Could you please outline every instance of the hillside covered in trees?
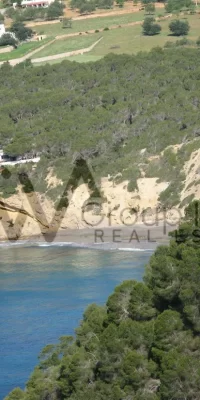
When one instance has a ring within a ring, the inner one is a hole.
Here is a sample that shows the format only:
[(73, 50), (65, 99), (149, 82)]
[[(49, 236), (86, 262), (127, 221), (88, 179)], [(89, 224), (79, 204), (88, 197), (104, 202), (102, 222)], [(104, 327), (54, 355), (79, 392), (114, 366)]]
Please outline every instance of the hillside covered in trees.
[(62, 400), (66, 399), (75, 400), (134, 400), (199, 400), (200, 386), (200, 291), (199, 287), (200, 271), (200, 247), (199, 212), (200, 202), (196, 201), (186, 208), (185, 219), (181, 224), (176, 234), (172, 233), (172, 238), (169, 246), (162, 246), (158, 247), (146, 268), (144, 282), (126, 281), (117, 287), (108, 299), (105, 307), (93, 304), (88, 307), (84, 314), (82, 322), (77, 329), (75, 338), (68, 336), (61, 337), (57, 345), (49, 344), (44, 348), (39, 356), (39, 364), (35, 369), (27, 384), (25, 392), (18, 388), (13, 390), (5, 400)]
[[(169, 207), (180, 202), (180, 194), (185, 182), (184, 164), (195, 150), (199, 149), (200, 139), (199, 109), (200, 105), (200, 49), (165, 49), (155, 48), (149, 53), (140, 53), (136, 56), (121, 55), (117, 56), (111, 54), (96, 63), (81, 64), (66, 61), (57, 65), (33, 67), (28, 61), (13, 68), (5, 63), (0, 70), (0, 83), (1, 87), (0, 102), (0, 146), (8, 155), (20, 155), (25, 157), (40, 156), (41, 160), (34, 168), (30, 165), (10, 168), (10, 180), (1, 175), (0, 180), (0, 189), (3, 197), (8, 197), (15, 193), (21, 174), (27, 172), (36, 191), (44, 193), (54, 200), (59, 197), (57, 188), (48, 189), (46, 179), (50, 166), (59, 180), (67, 182), (73, 168), (79, 159), (85, 159), (97, 183), (101, 177), (109, 176), (115, 181), (116, 174), (122, 174), (116, 181), (128, 179), (130, 191), (137, 189), (137, 179), (142, 176), (153, 177), (169, 183), (168, 187), (160, 196), (160, 201)], [(176, 154), (170, 146), (179, 145)], [(24, 188), (28, 191), (32, 191), (32, 186)]]

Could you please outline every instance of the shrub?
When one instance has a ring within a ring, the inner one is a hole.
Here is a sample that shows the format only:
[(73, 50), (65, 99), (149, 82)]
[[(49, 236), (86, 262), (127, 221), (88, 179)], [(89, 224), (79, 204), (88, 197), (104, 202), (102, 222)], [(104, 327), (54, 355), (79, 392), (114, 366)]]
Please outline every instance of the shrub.
[(104, 31), (108, 31), (109, 29), (110, 28), (106, 27), (105, 26)]
[(72, 28), (72, 19), (70, 18), (63, 18), (62, 21), (63, 26), (62, 24), (62, 26), (64, 29), (67, 28)]
[(95, 33), (99, 33), (99, 30), (97, 29), (96, 28)]
[(145, 7), (145, 12), (148, 14), (154, 14), (155, 12), (155, 5), (152, 3), (148, 3)]
[(193, 1), (191, 0), (168, 0), (166, 3), (165, 8), (166, 12), (171, 13), (178, 13), (182, 10), (185, 9), (193, 11), (195, 7)]
[(64, 4), (60, 2), (57, 0), (56, 0), (50, 4), (47, 10), (47, 18), (48, 20), (52, 20), (61, 16), (63, 16), (64, 12), (64, 8), (65, 8)]
[(184, 21), (176, 20), (174, 21), (173, 21), (169, 24), (169, 28), (173, 35), (178, 36), (187, 35), (189, 31), (190, 27), (188, 21)]
[(183, 184), (177, 181), (178, 182), (174, 181), (169, 184), (169, 186), (165, 190), (161, 192), (159, 197), (158, 199), (162, 205), (163, 206), (168, 208), (172, 207), (176, 205), (180, 202), (180, 193), (183, 188)]
[(79, 10), (81, 14), (87, 13), (91, 13), (91, 12), (95, 11), (96, 8), (94, 3), (88, 3), (90, 2), (83, 4), (82, 5)]
[(1, 36), (0, 41), (0, 46), (8, 46), (8, 45), (16, 47), (17, 43), (16, 39), (10, 34), (9, 33), (5, 33), (5, 34)]
[(123, 8), (124, 4), (124, 0), (116, 0), (116, 4), (120, 7), (118, 8)]
[(4, 20), (4, 15), (0, 13), (0, 22), (1, 24)]
[(133, 180), (129, 181), (129, 182), (127, 186), (127, 190), (128, 192), (132, 192), (138, 189), (137, 182), (137, 180)]
[(164, 44), (164, 48), (171, 48), (175, 46), (175, 43), (171, 42), (172, 41), (168, 41)]
[(113, 4), (113, 0), (99, 0), (95, 2), (97, 8), (102, 9), (108, 9), (112, 8)]
[(14, 22), (11, 27), (10, 30), (14, 33), (16, 37), (19, 41), (23, 41), (26, 40), (32, 36), (33, 32), (31, 29), (26, 27), (23, 23), (19, 22)]
[(183, 46), (188, 45), (186, 46), (195, 45), (195, 42), (191, 40), (187, 39), (184, 37), (181, 39), (176, 41), (176, 46)]
[(200, 37), (199, 37), (196, 42), (197, 46), (200, 46)]
[(143, 34), (148, 36), (152, 36), (160, 33), (161, 29), (161, 26), (158, 24), (154, 23), (155, 19), (151, 17), (152, 18), (148, 17), (147, 18), (146, 17), (142, 26), (143, 28)]
[(188, 196), (184, 198), (180, 204), (180, 208), (184, 207), (189, 204), (190, 204), (190, 201), (191, 203), (193, 199), (194, 201), (194, 196), (195, 198), (194, 194), (192, 194), (188, 195)]

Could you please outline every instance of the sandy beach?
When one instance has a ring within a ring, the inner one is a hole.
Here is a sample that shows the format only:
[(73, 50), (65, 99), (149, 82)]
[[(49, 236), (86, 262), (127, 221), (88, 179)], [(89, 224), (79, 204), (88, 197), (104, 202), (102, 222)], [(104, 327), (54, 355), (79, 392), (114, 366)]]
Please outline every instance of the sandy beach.
[[(22, 239), (25, 244), (56, 245), (66, 245), (95, 248), (112, 249), (125, 249), (129, 250), (134, 249), (155, 249), (160, 244), (167, 244), (169, 241), (168, 233), (177, 227), (167, 225), (165, 226), (163, 222), (159, 222), (159, 226), (149, 226), (142, 224), (138, 224), (128, 227), (123, 225), (119, 226), (102, 228), (65, 229), (54, 233), (35, 235), (29, 238), (22, 238), (18, 241), (20, 244)], [(16, 241), (12, 241), (9, 243), (18, 243)]]

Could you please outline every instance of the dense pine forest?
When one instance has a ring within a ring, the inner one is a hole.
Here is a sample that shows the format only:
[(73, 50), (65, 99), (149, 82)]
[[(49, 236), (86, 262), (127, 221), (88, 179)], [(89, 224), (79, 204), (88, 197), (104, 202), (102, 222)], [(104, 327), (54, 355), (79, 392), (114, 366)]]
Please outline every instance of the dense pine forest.
[(27, 384), (25, 392), (16, 387), (6, 400), (115, 400), (199, 400), (200, 386), (200, 291), (199, 287), (200, 273), (200, 247), (199, 212), (200, 202), (194, 201), (185, 209), (185, 218), (176, 232), (171, 234), (172, 238), (169, 246), (162, 246), (158, 247), (146, 268), (144, 282), (126, 281), (117, 287), (108, 299), (104, 308), (92, 303), (85, 312), (81, 324), (76, 330), (76, 337), (67, 336), (61, 337), (57, 345), (49, 344), (44, 348), (39, 356), (39, 364), (35, 369)]
[[(49, 167), (53, 168), (56, 176), (65, 183), (78, 159), (85, 159), (97, 181), (109, 174), (111, 178), (120, 172), (122, 181), (127, 178), (130, 182), (130, 191), (136, 188), (136, 179), (140, 177), (142, 168), (146, 177), (155, 176), (170, 183), (169, 189), (161, 194), (160, 200), (169, 206), (180, 203), (179, 195), (185, 178), (183, 168), (184, 162), (189, 159), (191, 152), (199, 148), (200, 138), (199, 112), (200, 104), (200, 49), (181, 48), (167, 49), (155, 48), (149, 53), (142, 52), (135, 56), (122, 55), (118, 56), (111, 54), (96, 63), (81, 64), (65, 61), (60, 64), (34, 67), (27, 61), (13, 68), (6, 63), (0, 68), (0, 146), (6, 154), (25, 157), (40, 156), (41, 160), (34, 169), (29, 165), (11, 169), (10, 180), (1, 175), (0, 180), (0, 190), (4, 198), (16, 192), (20, 174), (27, 172), (35, 189), (55, 200), (57, 196), (57, 188), (48, 190), (45, 179)], [(168, 145), (183, 144), (176, 155), (169, 149), (165, 150)], [(159, 160), (153, 159), (154, 155), (161, 155)], [(27, 192), (33, 188), (26, 188)]]

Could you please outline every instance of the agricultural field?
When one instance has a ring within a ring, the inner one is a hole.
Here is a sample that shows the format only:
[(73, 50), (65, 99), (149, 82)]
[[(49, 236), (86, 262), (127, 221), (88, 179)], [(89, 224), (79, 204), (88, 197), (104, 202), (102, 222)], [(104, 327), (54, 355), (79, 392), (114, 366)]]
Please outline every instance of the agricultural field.
[(47, 43), (50, 41), (50, 38), (43, 40), (42, 42), (34, 41), (29, 42), (21, 44), (17, 49), (15, 49), (9, 53), (4, 53), (0, 54), (0, 62), (3, 61), (7, 61), (13, 59), (19, 58), (24, 56), (30, 52), (38, 48)]
[(102, 35), (98, 34), (93, 34), (89, 36), (81, 36), (83, 37), (76, 36), (74, 37), (57, 40), (53, 43), (37, 53), (37, 58), (42, 57), (59, 54), (61, 53), (73, 51), (80, 49), (86, 48), (90, 46), (98, 40)]
[[(94, 30), (109, 27), (113, 25), (118, 25), (127, 24), (133, 22), (142, 21), (145, 16), (144, 10), (139, 12), (131, 13), (122, 15), (118, 15), (105, 17), (89, 18), (81, 20), (76, 20), (72, 21), (72, 28), (63, 28), (62, 22), (55, 23), (49, 24), (43, 24), (32, 27), (37, 33), (42, 34), (54, 36), (74, 33), (79, 32), (85, 32), (89, 30)], [(157, 14), (161, 13), (164, 14), (163, 9), (162, 11), (158, 9)]]
[[(178, 38), (170, 35), (169, 29), (168, 27), (169, 23), (172, 19), (164, 20), (159, 22), (162, 28), (162, 32), (158, 35), (152, 36), (142, 36), (142, 27), (138, 25), (126, 27), (119, 29), (107, 31), (102, 33), (103, 38), (100, 42), (90, 53), (90, 55), (99, 56), (103, 56), (111, 52), (117, 54), (127, 53), (128, 54), (135, 54), (141, 51), (148, 51), (157, 46), (163, 47), (166, 42), (169, 41), (175, 42)], [(191, 27), (189, 32), (188, 39), (195, 40), (200, 36), (200, 14), (185, 17), (188, 21)]]
[[(170, 35), (168, 26), (172, 18), (160, 21), (162, 28), (160, 35), (150, 36), (142, 36), (142, 29), (141, 25), (129, 26), (101, 32), (102, 33), (90, 34), (89, 36), (85, 37), (76, 36), (76, 37), (58, 40), (40, 52), (37, 53), (37, 57), (51, 55), (73, 50), (81, 49), (81, 43), (85, 43), (84, 48), (95, 42), (101, 35), (102, 39), (92, 51), (83, 55), (79, 55), (66, 58), (70, 61), (85, 62), (96, 61), (109, 53), (120, 54), (126, 53), (127, 54), (135, 54), (141, 51), (148, 51), (157, 46), (163, 47), (167, 41), (176, 42), (178, 38)], [(182, 17), (187, 19), (191, 28), (188, 37), (188, 39), (195, 41), (200, 35), (199, 22), (200, 24), (200, 15), (196, 14), (197, 15), (188, 15)], [(63, 57), (62, 59), (49, 61), (51, 63), (57, 63), (63, 61)], [(86, 41), (90, 38), (90, 44)], [(57, 52), (57, 45), (60, 50)]]

